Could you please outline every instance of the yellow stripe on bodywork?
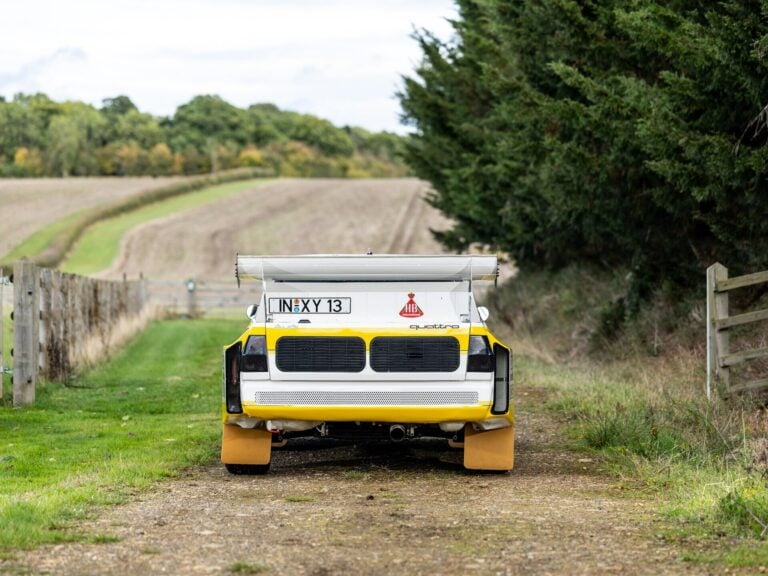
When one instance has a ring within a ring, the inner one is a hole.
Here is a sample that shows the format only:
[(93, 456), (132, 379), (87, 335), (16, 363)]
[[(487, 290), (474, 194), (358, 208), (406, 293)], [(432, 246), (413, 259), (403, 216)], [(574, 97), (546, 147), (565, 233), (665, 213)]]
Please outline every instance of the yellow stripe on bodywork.
[[(270, 327), (266, 328), (267, 346), (270, 351), (274, 351), (278, 339), (285, 336), (336, 337), (359, 337), (365, 341), (366, 349), (370, 349), (371, 341), (376, 337), (384, 336), (389, 337), (402, 337), (406, 336), (415, 337), (453, 336), (459, 340), (460, 351), (466, 352), (468, 348), (469, 337), (466, 329), (413, 329), (405, 327), (314, 327), (303, 326), (299, 327)], [(259, 335), (265, 332), (258, 332)]]
[(244, 415), (265, 420), (295, 420), (345, 422), (353, 421), (370, 422), (423, 423), (433, 423), (463, 421), (478, 421), (494, 418), (505, 418), (511, 423), (515, 421), (512, 409), (506, 415), (493, 415), (490, 411), (490, 404), (479, 404), (475, 406), (444, 406), (440, 407), (430, 406), (301, 406), (297, 405), (283, 406), (266, 406), (243, 402)]
[[(459, 339), (461, 352), (466, 352), (468, 348), (468, 335), (465, 329), (448, 328), (444, 329), (414, 329), (402, 327), (317, 327), (303, 326), (299, 327), (253, 326), (248, 329), (236, 340), (245, 345), (249, 336), (254, 335), (267, 335), (268, 349), (274, 351), (276, 346), (277, 339), (283, 336), (335, 336), (362, 337), (366, 344), (366, 349), (370, 349), (370, 341), (377, 336), (453, 336)], [(498, 344), (508, 349), (509, 348), (496, 338), (488, 329), (481, 325), (472, 325), (471, 336), (487, 336), (491, 345)]]

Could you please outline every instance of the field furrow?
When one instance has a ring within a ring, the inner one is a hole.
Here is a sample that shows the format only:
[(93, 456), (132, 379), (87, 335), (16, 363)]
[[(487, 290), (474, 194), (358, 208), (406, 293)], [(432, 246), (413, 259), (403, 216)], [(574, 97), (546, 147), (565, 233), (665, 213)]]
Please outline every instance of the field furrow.
[(0, 179), (0, 256), (4, 255), (29, 236), (41, 229), (76, 213), (92, 208), (143, 193), (166, 185), (180, 179), (175, 177), (161, 178), (141, 177), (105, 178), (27, 179)]
[(133, 229), (123, 238), (118, 259), (102, 275), (106, 277), (135, 276), (142, 273), (152, 279), (176, 279), (190, 277), (205, 279), (232, 279), (234, 254), (363, 253), (369, 249), (381, 253), (394, 248), (398, 251), (417, 253), (438, 253), (443, 250), (432, 237), (430, 230), (448, 227), (448, 222), (422, 199), (429, 188), (417, 179), (361, 180), (307, 179), (303, 180), (280, 180), (189, 210), (143, 224)]

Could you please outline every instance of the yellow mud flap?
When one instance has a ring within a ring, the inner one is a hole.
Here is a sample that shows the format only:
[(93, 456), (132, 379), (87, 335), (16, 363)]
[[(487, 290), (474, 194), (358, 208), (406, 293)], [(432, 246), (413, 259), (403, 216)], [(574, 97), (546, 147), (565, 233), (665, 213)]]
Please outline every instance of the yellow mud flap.
[(221, 456), (221, 461), (225, 464), (252, 465), (265, 465), (270, 463), (272, 439), (272, 434), (264, 429), (246, 429), (236, 425), (228, 425), (224, 424), (223, 429)]
[(507, 471), (513, 469), (514, 459), (514, 426), (487, 431), (476, 431), (471, 424), (467, 424), (465, 428), (464, 441), (464, 467), (473, 470), (490, 470)]

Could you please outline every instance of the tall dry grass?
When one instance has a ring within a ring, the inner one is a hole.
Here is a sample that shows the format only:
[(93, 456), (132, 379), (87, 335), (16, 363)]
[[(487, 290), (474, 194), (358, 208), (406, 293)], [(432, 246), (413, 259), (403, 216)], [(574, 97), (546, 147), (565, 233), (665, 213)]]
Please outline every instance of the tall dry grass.
[(147, 327), (153, 321), (163, 317), (164, 313), (161, 309), (153, 305), (149, 304), (137, 315), (121, 317), (112, 325), (91, 335), (73, 350), (73, 366), (80, 371), (90, 368), (108, 361), (133, 338)]
[[(491, 296), (498, 333), (510, 344), (530, 384), (546, 386), (552, 391), (547, 408), (567, 417), (582, 448), (599, 452), (620, 471), (658, 490), (668, 513), (690, 531), (728, 532), (762, 538), (768, 534), (768, 414), (758, 397), (706, 400), (704, 294), (680, 298), (661, 290), (635, 317), (624, 322), (621, 331), (609, 337), (604, 328), (605, 310), (624, 293), (626, 277), (620, 273), (610, 274), (572, 268), (555, 273), (521, 274)], [(741, 335), (741, 347), (759, 345), (765, 334), (754, 332)]]

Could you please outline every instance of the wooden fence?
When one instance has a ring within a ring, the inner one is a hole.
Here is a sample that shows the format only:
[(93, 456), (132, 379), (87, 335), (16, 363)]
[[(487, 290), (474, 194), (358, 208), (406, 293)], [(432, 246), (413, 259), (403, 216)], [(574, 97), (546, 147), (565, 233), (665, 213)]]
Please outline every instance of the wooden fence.
[(36, 383), (39, 377), (54, 380), (65, 380), (71, 376), (74, 368), (85, 352), (84, 347), (99, 341), (107, 342), (116, 324), (121, 320), (141, 315), (148, 300), (146, 284), (144, 280), (115, 282), (77, 276), (39, 267), (29, 261), (21, 261), (14, 264), (12, 283), (14, 296), (13, 311), (14, 334), (13, 347), (13, 402), (16, 406), (34, 403)]
[(747, 312), (730, 316), (729, 307), (729, 291), (768, 282), (768, 271), (729, 278), (727, 268), (717, 262), (707, 269), (707, 397), (711, 398), (715, 389), (723, 396), (744, 392), (768, 390), (768, 378), (757, 379), (736, 383), (731, 382), (731, 367), (760, 358), (768, 357), (768, 348), (764, 347), (739, 352), (731, 353), (729, 329), (735, 327), (768, 319), (768, 309)]
[(6, 299), (6, 294), (5, 287), (10, 284), (10, 278), (6, 276), (4, 267), (0, 267), (0, 396), (4, 395), (5, 374), (9, 374), (12, 372), (6, 367), (4, 355), (5, 348), (4, 337), (5, 333), (4, 328), (4, 323), (5, 317), (4, 306)]
[(234, 280), (227, 282), (193, 279), (184, 281), (150, 281), (148, 285), (149, 296), (153, 305), (168, 312), (172, 315), (195, 316), (200, 316), (212, 313), (224, 313), (245, 319), (245, 310), (248, 305), (259, 303), (261, 296), (261, 283), (247, 283), (238, 287)]

